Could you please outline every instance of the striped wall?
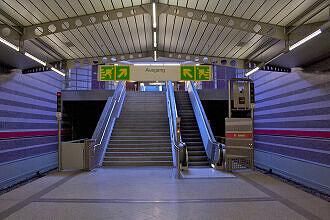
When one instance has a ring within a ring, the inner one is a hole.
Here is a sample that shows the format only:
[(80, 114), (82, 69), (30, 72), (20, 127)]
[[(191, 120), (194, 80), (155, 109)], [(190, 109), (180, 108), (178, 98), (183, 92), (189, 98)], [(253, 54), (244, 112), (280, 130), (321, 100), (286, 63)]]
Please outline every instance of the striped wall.
[[(4, 74), (0, 74), (0, 188), (10, 185), (40, 170), (57, 167), (57, 131), (56, 108), (56, 93), (62, 89), (64, 78), (51, 71), (49, 72), (35, 73), (23, 75), (20, 73)], [(43, 161), (41, 165), (39, 161)]]
[(255, 84), (255, 93), (256, 101), (255, 118), (254, 122), (255, 130), (256, 165), (265, 168), (272, 170), (309, 186), (330, 193), (330, 79), (330, 74), (329, 70), (319, 71), (317, 67), (321, 69), (329, 69), (322, 67), (322, 62), (312, 67), (303, 69), (294, 67), (293, 72), (289, 73), (258, 71), (252, 78)]

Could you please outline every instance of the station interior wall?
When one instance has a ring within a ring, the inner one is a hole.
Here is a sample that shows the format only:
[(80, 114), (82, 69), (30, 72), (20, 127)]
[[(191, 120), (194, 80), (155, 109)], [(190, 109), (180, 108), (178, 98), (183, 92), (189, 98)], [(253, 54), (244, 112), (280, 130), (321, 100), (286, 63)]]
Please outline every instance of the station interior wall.
[[(303, 69), (296, 68), (290, 73), (259, 71), (251, 77), (255, 83), (256, 110), (255, 115), (255, 143), (256, 151), (255, 158), (257, 166), (266, 169), (271, 169), (275, 172), (311, 187), (330, 193), (330, 160), (329, 137), (324, 137), (329, 134), (330, 114), (330, 76), (328, 68), (329, 59), (319, 64), (310, 66)], [(57, 167), (57, 143), (56, 98), (54, 94), (64, 88), (64, 78), (52, 72), (44, 72), (24, 75), (20, 73), (0, 74), (0, 144), (0, 189), (32, 175), (39, 171), (45, 171)], [(215, 135), (222, 136), (223, 132), (217, 125), (220, 119), (218, 109), (223, 108), (223, 112), (228, 111), (223, 102), (227, 100), (227, 89), (226, 82), (230, 77), (225, 74), (223, 80), (218, 73), (218, 77), (214, 83), (208, 83), (203, 90), (198, 91), (213, 130), (215, 125)], [(86, 67), (71, 71), (71, 89), (86, 90), (91, 89), (91, 81), (87, 76), (93, 74), (90, 67)], [(106, 89), (111, 89), (114, 85), (106, 84)], [(225, 68), (215, 67), (220, 72)], [(79, 74), (86, 78), (80, 81)], [(236, 77), (241, 77), (237, 72)]]
[(41, 172), (49, 170), (57, 167), (57, 131), (56, 106), (56, 92), (61, 91), (64, 85), (64, 78), (52, 71), (48, 72), (34, 73), (24, 75), (18, 72), (13, 71), (10, 73), (0, 74), (0, 175), (0, 189), (11, 185), (31, 176), (35, 175), (37, 171)]
[(266, 169), (270, 169), (274, 172), (298, 182), (329, 194), (330, 190), (330, 142), (329, 138), (330, 112), (330, 83), (329, 58), (319, 63), (302, 68), (293, 68), (291, 73), (260, 71), (251, 77), (255, 84), (255, 92), (256, 104), (254, 125), (255, 127), (255, 162), (256, 166)]

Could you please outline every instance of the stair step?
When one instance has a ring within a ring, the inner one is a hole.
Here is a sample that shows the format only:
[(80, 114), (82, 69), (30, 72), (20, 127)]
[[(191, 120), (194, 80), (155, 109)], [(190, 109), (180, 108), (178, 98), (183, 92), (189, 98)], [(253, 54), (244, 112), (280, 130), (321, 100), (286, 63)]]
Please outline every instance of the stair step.
[(169, 141), (167, 142), (162, 143), (158, 142), (150, 143), (142, 142), (126, 141), (130, 143), (123, 143), (119, 141), (113, 141), (108, 144), (108, 148), (114, 147), (117, 148), (156, 148), (167, 147), (171, 147), (171, 143)]
[(187, 148), (188, 152), (198, 152), (202, 151), (205, 152), (205, 150), (204, 146), (192, 146), (194, 147), (188, 146)]
[(154, 156), (127, 156), (121, 157), (123, 156), (116, 157), (110, 156), (112, 157), (106, 157), (105, 155), (104, 160), (105, 161), (172, 161), (172, 156)]
[(181, 132), (181, 136), (187, 138), (192, 138), (196, 137), (201, 138), (201, 137), (200, 133), (195, 131), (195, 133), (191, 133)]
[(136, 161), (132, 162), (128, 161), (107, 161), (102, 163), (103, 166), (173, 166), (173, 162), (171, 161)]
[(132, 151), (130, 152), (106, 152), (105, 155), (106, 157), (110, 157), (125, 156), (156, 156), (156, 157), (160, 156), (164, 156), (171, 157), (172, 155), (172, 153), (170, 152), (138, 152)]
[(209, 163), (210, 162), (205, 161), (199, 162), (201, 161), (192, 161), (190, 162), (189, 160), (189, 166), (204, 166), (202, 167), (206, 166), (210, 166)]
[(203, 146), (203, 144), (200, 140), (199, 142), (197, 141), (198, 142), (192, 141), (194, 142), (184, 142), (188, 145), (186, 146)]
[(141, 130), (131, 131), (127, 130), (117, 129), (114, 131), (113, 131), (111, 135), (114, 136), (148, 136), (169, 136), (170, 134), (170, 132), (168, 131), (159, 131)]
[(106, 151), (107, 152), (145, 152), (143, 153), (150, 152), (171, 152), (172, 150), (170, 146), (166, 147), (152, 147), (148, 148), (143, 146), (139, 147), (125, 147), (120, 148), (114, 147), (108, 147)]
[(206, 156), (201, 156), (189, 155), (189, 153), (188, 151), (188, 156), (189, 156), (188, 159), (189, 162), (194, 161), (199, 162), (204, 161), (208, 161), (208, 157)]
[(129, 140), (136, 141), (141, 141), (158, 140), (170, 140), (170, 137), (168, 135), (162, 136), (125, 136), (113, 135), (110, 137), (110, 141), (116, 141), (114, 140), (123, 141)]
[(157, 144), (158, 142), (158, 144), (162, 143), (166, 144), (170, 144), (170, 140), (164, 140), (166, 139), (161, 140), (157, 139), (145, 140), (141, 139), (143, 140), (111, 140), (111, 137), (110, 140), (109, 145), (114, 146), (114, 145), (123, 144), (133, 145), (136, 144), (153, 144), (151, 143)]
[(203, 147), (201, 151), (196, 151), (198, 150), (194, 151), (189, 151), (188, 149), (188, 154), (189, 158), (191, 156), (206, 156), (206, 151), (205, 153), (204, 149)]

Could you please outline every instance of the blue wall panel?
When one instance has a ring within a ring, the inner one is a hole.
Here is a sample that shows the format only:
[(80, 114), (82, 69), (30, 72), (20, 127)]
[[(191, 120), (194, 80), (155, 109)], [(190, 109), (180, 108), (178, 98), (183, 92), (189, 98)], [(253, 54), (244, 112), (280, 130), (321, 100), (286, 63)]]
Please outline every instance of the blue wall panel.
[[(251, 77), (255, 84), (255, 90), (256, 104), (254, 125), (255, 131), (256, 165), (265, 168), (270, 169), (295, 180), (328, 193), (330, 192), (330, 182), (329, 178), (330, 174), (330, 71), (319, 71), (317, 67), (321, 67), (327, 63), (322, 62), (306, 68), (296, 68), (290, 73), (259, 71)], [(281, 164), (281, 160), (286, 161)]]
[(57, 167), (57, 131), (56, 108), (56, 92), (60, 91), (63, 87), (64, 78), (51, 71), (49, 72), (35, 73), (23, 75), (19, 73), (14, 73), (6, 75), (0, 75), (0, 188), (6, 187), (32, 175), (39, 171), (43, 171)]

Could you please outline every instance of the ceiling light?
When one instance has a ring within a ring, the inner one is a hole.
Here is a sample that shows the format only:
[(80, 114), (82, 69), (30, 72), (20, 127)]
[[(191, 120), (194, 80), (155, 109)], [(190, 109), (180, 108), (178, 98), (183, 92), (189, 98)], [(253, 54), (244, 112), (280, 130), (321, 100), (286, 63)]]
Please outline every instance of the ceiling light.
[(19, 51), (19, 47), (17, 46), (16, 46), (8, 41), (0, 37), (0, 42), (1, 42), (6, 45), (17, 51)]
[(154, 2), (152, 3), (153, 13), (153, 28), (156, 28), (157, 27), (156, 18), (156, 3)]
[(65, 73), (64, 73), (53, 67), (52, 66), (51, 70), (63, 76), (65, 76)]
[(153, 36), (154, 34), (154, 47), (157, 47), (157, 41), (156, 36), (156, 32), (154, 30), (153, 34), (154, 32)]
[(27, 52), (25, 52), (24, 55), (30, 58), (43, 65), (44, 66), (46, 66), (46, 62), (43, 61), (35, 57)]
[(154, 61), (157, 61), (157, 51), (154, 51)]
[(315, 37), (322, 33), (322, 31), (323, 30), (319, 29), (313, 33), (309, 35), (303, 39), (299, 41), (291, 46), (289, 46), (289, 50), (291, 51), (292, 50), (299, 46)]
[(252, 74), (260, 69), (260, 67), (257, 67), (253, 69), (246, 73), (245, 76), (248, 76)]

